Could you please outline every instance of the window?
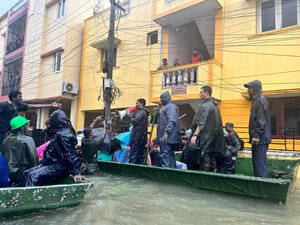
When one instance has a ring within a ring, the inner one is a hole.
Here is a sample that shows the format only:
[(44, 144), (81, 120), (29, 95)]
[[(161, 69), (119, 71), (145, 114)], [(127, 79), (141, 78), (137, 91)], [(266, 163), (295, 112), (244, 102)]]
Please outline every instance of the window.
[(118, 19), (124, 16), (127, 16), (129, 14), (130, 6), (130, 1), (127, 1), (123, 3), (120, 3), (120, 5), (124, 10), (124, 11), (122, 10), (118, 7), (116, 7), (116, 19)]
[(258, 12), (257, 14), (259, 18), (258, 31), (260, 32), (264, 32), (279, 29), (286, 27), (295, 25), (300, 24), (300, 0), (258, 0)]
[(155, 32), (151, 32), (147, 34), (147, 45), (152, 45), (158, 43), (158, 31), (153, 31)]
[(270, 99), (269, 102), (270, 102), (271, 120), (272, 133), (273, 137), (279, 137), (277, 138), (284, 137), (295, 137), (299, 138), (300, 136), (300, 101), (300, 97), (293, 97), (289, 98), (282, 98)]
[(61, 66), (62, 52), (57, 52), (54, 56), (54, 64), (53, 69), (54, 67), (54, 72), (56, 72), (56, 73), (61, 71)]
[(58, 3), (58, 11), (57, 18), (60, 18), (64, 16), (65, 14), (65, 0), (60, 0)]

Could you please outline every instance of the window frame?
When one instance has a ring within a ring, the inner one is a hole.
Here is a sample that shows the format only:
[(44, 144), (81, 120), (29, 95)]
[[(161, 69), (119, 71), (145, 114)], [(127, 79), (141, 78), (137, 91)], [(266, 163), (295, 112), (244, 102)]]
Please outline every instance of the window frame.
[[(154, 31), (147, 33), (147, 46), (153, 45), (158, 43), (158, 30), (157, 30), (155, 31)], [(157, 42), (155, 43), (151, 43), (151, 38), (153, 34), (156, 34), (157, 36)]]
[[(62, 60), (63, 52), (61, 51), (59, 51), (55, 53), (53, 57), (53, 72), (56, 73), (60, 73), (62, 70)], [(59, 63), (59, 67), (58, 64), (58, 59), (60, 58)], [(57, 56), (61, 55), (60, 56), (60, 57)], [(58, 68), (60, 69), (57, 69)]]
[(274, 31), (284, 28), (288, 28), (288, 27), (300, 25), (300, 0), (296, 0), (297, 2), (297, 24), (284, 27), (282, 27), (282, 1), (284, 0), (274, 0), (275, 4), (275, 29), (270, 30), (266, 31), (262, 31), (262, 11), (261, 4), (264, 2), (271, 1), (269, 0), (257, 0), (257, 33), (262, 33)]
[(64, 17), (65, 15), (66, 4), (66, 0), (59, 0), (57, 4), (57, 19), (60, 19)]

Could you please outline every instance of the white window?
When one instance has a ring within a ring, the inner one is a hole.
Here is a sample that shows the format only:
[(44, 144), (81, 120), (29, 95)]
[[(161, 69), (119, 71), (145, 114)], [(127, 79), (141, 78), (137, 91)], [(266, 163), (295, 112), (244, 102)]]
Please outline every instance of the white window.
[(257, 12), (258, 18), (258, 33), (274, 30), (280, 29), (286, 27), (295, 25), (300, 24), (300, 0), (258, 0), (258, 14)]
[(117, 7), (116, 8), (116, 19), (120, 18), (124, 16), (127, 16), (129, 14), (130, 8), (130, 1), (125, 1), (127, 2), (120, 3), (120, 5), (124, 10), (124, 11)]
[(54, 67), (54, 72), (56, 72), (56, 73), (61, 71), (61, 69), (62, 71), (61, 66), (62, 52), (57, 52), (56, 54), (55, 52), (54, 58), (54, 62), (53, 69)]
[(58, 11), (57, 18), (60, 18), (64, 16), (65, 14), (65, 0), (60, 0), (58, 3)]

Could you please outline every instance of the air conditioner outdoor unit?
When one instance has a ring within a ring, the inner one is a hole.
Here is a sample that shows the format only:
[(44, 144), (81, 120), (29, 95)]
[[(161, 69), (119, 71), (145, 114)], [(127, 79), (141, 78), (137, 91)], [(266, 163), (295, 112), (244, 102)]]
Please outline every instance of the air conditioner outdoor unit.
[(69, 93), (75, 95), (79, 94), (78, 93), (78, 84), (75, 83), (63, 82), (62, 88), (62, 92), (65, 93)]

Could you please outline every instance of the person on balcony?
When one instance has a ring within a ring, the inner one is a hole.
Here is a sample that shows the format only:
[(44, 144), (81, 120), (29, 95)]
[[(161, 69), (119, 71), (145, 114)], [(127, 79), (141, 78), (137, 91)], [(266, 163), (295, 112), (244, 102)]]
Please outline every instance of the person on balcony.
[(191, 59), (191, 63), (196, 63), (202, 61), (201, 58), (200, 54), (199, 54), (198, 50), (194, 49), (193, 52), (192, 58)]
[(169, 69), (170, 67), (168, 63), (168, 60), (165, 58), (162, 59), (162, 64), (158, 67), (158, 71), (159, 70)]
[(178, 145), (180, 141), (179, 113), (179, 109), (175, 104), (171, 103), (171, 94), (167, 91), (161, 94), (160, 99), (162, 106), (163, 106), (160, 111), (157, 130), (157, 137), (155, 142), (159, 145), (160, 149), (160, 158), (162, 167), (176, 168), (176, 163), (174, 151), (177, 150)]
[(22, 102), (22, 93), (16, 90), (9, 93), (9, 101), (0, 103), (0, 144), (1, 144), (5, 137), (7, 135), (11, 128), (10, 126), (10, 122), (14, 117), (18, 116), (18, 113), (24, 111), (24, 112), (28, 110), (28, 108), (33, 108), (54, 107), (61, 107), (61, 103), (59, 103), (56, 101), (51, 104), (26, 104)]
[(144, 163), (145, 155), (145, 148), (147, 141), (147, 137), (148, 119), (149, 113), (145, 107), (146, 103), (146, 100), (142, 98), (136, 100), (136, 113), (134, 114), (130, 113), (129, 109), (126, 110), (128, 117), (128, 118), (132, 125), (132, 129), (130, 137), (130, 150), (129, 163), (139, 164), (143, 164)]
[(249, 141), (252, 146), (252, 160), (253, 164), (254, 176), (261, 177), (268, 177), (269, 173), (268, 171), (267, 158), (267, 153), (268, 147), (271, 142), (271, 120), (268, 100), (261, 94), (262, 90), (262, 85), (259, 80), (255, 80), (248, 83), (244, 84), (244, 87), (248, 89), (248, 94), (252, 102), (250, 113), (249, 126)]
[(179, 59), (177, 58), (176, 57), (173, 61), (173, 66), (175, 67), (180, 66)]

